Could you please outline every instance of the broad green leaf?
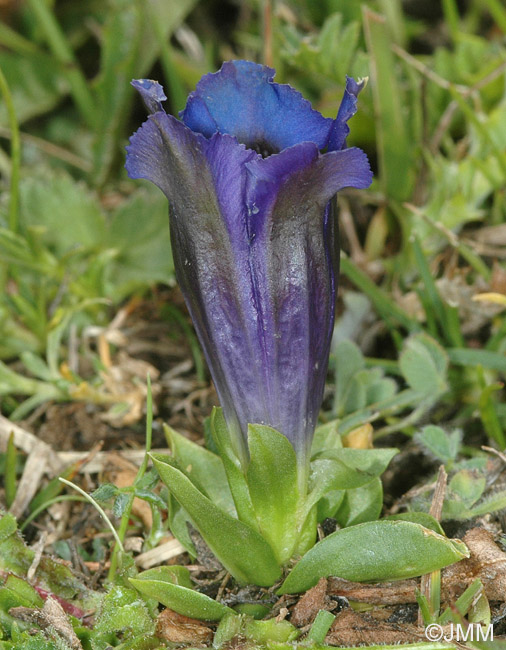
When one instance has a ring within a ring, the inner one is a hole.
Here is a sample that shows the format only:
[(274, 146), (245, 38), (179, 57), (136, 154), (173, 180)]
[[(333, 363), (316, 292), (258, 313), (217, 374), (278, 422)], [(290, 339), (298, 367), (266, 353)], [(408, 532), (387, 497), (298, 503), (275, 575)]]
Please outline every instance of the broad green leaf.
[[(360, 487), (383, 473), (394, 455), (398, 453), (398, 449), (363, 449), (343, 448), (322, 452), (316, 460), (312, 462), (312, 467), (321, 475), (328, 471), (329, 477), (322, 479), (328, 482), (329, 489), (352, 489)], [(325, 460), (325, 465), (320, 464)]]
[(376, 520), (380, 516), (383, 503), (383, 489), (381, 479), (377, 477), (365, 485), (351, 490), (346, 490), (343, 500), (334, 516), (338, 523), (343, 528), (370, 521)]
[(373, 405), (377, 405), (379, 409), (382, 404), (392, 399), (397, 394), (397, 384), (393, 379), (384, 377), (380, 368), (373, 370), (374, 381), (370, 382), (366, 389), (367, 391), (366, 400), (368, 406)]
[(192, 482), (202, 493), (209, 497), (214, 504), (232, 516), (236, 515), (235, 508), (228, 484), (227, 477), (220, 457), (178, 433), (169, 426), (164, 426), (165, 434), (173, 455)]
[(319, 523), (323, 522), (327, 518), (334, 518), (337, 511), (344, 498), (345, 494), (345, 490), (335, 490), (326, 493), (323, 497), (318, 500), (317, 505), (317, 519)]
[[(245, 475), (239, 458), (234, 451), (234, 441), (231, 436), (221, 408), (214, 408), (211, 417), (211, 430), (213, 438), (224, 466), (230, 488), (234, 501), (238, 517), (242, 521), (246, 523), (252, 528), (257, 529), (257, 522), (253, 508)], [(242, 453), (241, 449), (237, 449), (238, 454)]]
[(345, 399), (342, 408), (343, 414), (352, 413), (363, 410), (367, 405), (367, 371), (361, 371), (355, 375), (347, 385), (348, 390), (345, 395)]
[(416, 434), (414, 438), (420, 444), (439, 460), (446, 464), (453, 462), (456, 458), (460, 448), (462, 436), (461, 431), (455, 430), (451, 433), (447, 433), (440, 427), (433, 425), (428, 425), (422, 429), (422, 431)]
[(413, 335), (407, 339), (399, 359), (399, 365), (402, 373), (410, 387), (422, 395), (437, 395), (447, 391), (447, 378), (448, 356), (443, 348), (431, 337), (423, 333)]
[[(173, 576), (170, 571), (171, 567), (160, 567), (140, 573), (136, 578), (129, 578), (130, 583), (143, 595), (155, 599), (162, 604), (182, 615), (203, 620), (220, 620), (225, 614), (234, 612), (230, 608), (207, 596), (191, 588), (189, 577), (180, 575)], [(177, 567), (178, 570), (185, 567)]]
[(352, 581), (361, 582), (377, 582), (403, 579), (422, 575), (442, 568), (469, 556), (467, 548), (461, 541), (448, 539), (418, 524), (402, 521), (391, 521), (383, 520), (364, 523), (337, 531), (325, 538), (311, 549), (297, 564), (279, 589), (278, 594), (295, 593), (305, 591), (315, 585), (321, 577), (336, 576)]
[(387, 520), (395, 520), (406, 521), (419, 524), (443, 536), (445, 535), (444, 531), (440, 523), (436, 519), (426, 512), (421, 512), (409, 511), (411, 512), (400, 513), (386, 517), (384, 518)]
[(160, 476), (171, 492), (188, 513), (192, 520), (211, 550), (230, 573), (241, 583), (252, 583), (261, 586), (270, 586), (279, 578), (281, 571), (270, 546), (257, 532), (242, 522), (233, 518), (220, 509), (197, 489), (191, 482), (174, 464), (173, 459), (157, 454), (150, 454)]
[(293, 446), (285, 436), (271, 427), (249, 424), (248, 429), (248, 445), (250, 453), (250, 460), (246, 477), (259, 531), (272, 547), (278, 561), (282, 565), (290, 559), (297, 540), (299, 494), (298, 481), (297, 460)]

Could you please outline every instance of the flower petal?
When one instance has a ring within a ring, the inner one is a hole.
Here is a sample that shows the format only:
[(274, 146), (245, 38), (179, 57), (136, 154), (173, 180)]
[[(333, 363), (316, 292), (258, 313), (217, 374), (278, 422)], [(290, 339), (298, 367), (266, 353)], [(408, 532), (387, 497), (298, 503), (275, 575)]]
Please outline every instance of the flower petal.
[(266, 422), (289, 437), (301, 459), (307, 453), (322, 399), (333, 323), (336, 281), (335, 226), (328, 203), (336, 192), (346, 186), (366, 187), (371, 183), (371, 174), (366, 156), (361, 150), (353, 149), (320, 155), (313, 143), (303, 143), (267, 159), (255, 159), (245, 164), (252, 177), (248, 192), (248, 205), (257, 208), (256, 220), (251, 219), (255, 236), (251, 244), (251, 272), (259, 322), (258, 339), (261, 348), (269, 413)]
[(149, 113), (155, 113), (163, 110), (161, 102), (165, 101), (167, 98), (161, 85), (156, 81), (145, 79), (139, 79), (131, 81), (131, 85), (140, 93), (143, 100)]
[(330, 133), (328, 145), (328, 151), (334, 151), (342, 149), (346, 146), (346, 139), (350, 131), (347, 121), (357, 112), (357, 97), (361, 90), (365, 87), (367, 79), (363, 79), (356, 82), (352, 77), (346, 77), (346, 83), (345, 92), (336, 118), (333, 123)]
[(266, 153), (275, 153), (300, 142), (314, 142), (320, 150), (326, 146), (332, 121), (321, 116), (301, 94), (288, 85), (273, 83), (274, 69), (247, 61), (232, 61), (224, 63), (220, 71), (204, 76), (190, 95), (185, 109), (181, 115), (185, 125), (209, 138), (214, 133), (228, 133), (250, 148), (266, 146)]

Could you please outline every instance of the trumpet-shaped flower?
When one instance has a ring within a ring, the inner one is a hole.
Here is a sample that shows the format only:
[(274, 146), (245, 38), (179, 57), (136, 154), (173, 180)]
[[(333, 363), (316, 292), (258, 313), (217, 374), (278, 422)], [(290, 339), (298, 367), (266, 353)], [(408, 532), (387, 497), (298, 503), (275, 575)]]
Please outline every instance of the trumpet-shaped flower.
[(163, 89), (157, 82), (145, 80), (133, 81), (151, 115), (131, 139), (126, 166), (131, 178), (148, 178), (164, 192), (170, 203), (170, 225), (176, 274), (201, 343), (236, 447), (244, 459), (247, 455), (245, 437), (248, 423), (268, 424), (290, 439), (300, 460), (306, 462), (323, 395), (333, 323), (338, 268), (337, 231), (330, 200), (344, 187), (366, 188), (371, 184), (371, 174), (366, 155), (358, 148), (346, 148), (347, 121), (354, 113), (361, 84), (348, 77), (343, 101), (335, 120), (324, 118), (293, 87), (273, 83), (274, 70), (248, 61), (225, 62), (218, 73), (205, 75), (189, 97), (181, 121), (162, 110)]

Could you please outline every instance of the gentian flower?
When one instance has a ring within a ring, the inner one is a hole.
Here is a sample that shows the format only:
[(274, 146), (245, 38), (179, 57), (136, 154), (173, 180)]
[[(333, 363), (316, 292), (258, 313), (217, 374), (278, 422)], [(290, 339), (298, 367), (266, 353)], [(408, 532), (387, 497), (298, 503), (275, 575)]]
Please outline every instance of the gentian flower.
[(356, 111), (357, 96), (363, 85), (348, 77), (344, 98), (335, 120), (324, 118), (292, 86), (273, 83), (274, 70), (248, 61), (224, 62), (219, 73), (205, 75), (190, 95), (180, 120), (164, 112), (161, 103), (166, 98), (159, 83), (147, 80), (132, 81), (152, 115), (131, 138), (126, 165), (129, 177), (149, 179), (165, 193), (170, 203), (170, 226), (176, 275), (201, 342), (236, 449), (243, 459), (247, 457), (246, 434), (248, 423), (265, 424), (277, 429), (291, 441), (302, 464), (306, 462), (322, 399), (332, 333), (338, 268), (337, 228), (331, 200), (343, 187), (368, 188), (372, 178), (366, 155), (359, 148), (346, 148), (347, 121)]

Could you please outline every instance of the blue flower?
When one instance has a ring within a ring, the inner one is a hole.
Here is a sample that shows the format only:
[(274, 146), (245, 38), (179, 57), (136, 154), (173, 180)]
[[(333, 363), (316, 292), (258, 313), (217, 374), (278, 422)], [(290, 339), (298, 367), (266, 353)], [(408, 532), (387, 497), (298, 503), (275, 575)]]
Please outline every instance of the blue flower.
[(333, 323), (338, 267), (337, 229), (330, 199), (344, 187), (367, 188), (372, 178), (366, 155), (358, 148), (346, 148), (347, 121), (356, 111), (357, 96), (363, 85), (348, 77), (343, 101), (335, 120), (324, 118), (292, 86), (273, 83), (274, 70), (248, 61), (225, 62), (219, 72), (204, 76), (189, 97), (181, 121), (165, 113), (160, 103), (166, 98), (159, 83), (147, 80), (133, 81), (152, 115), (131, 138), (126, 165), (130, 178), (148, 178), (164, 192), (170, 203), (170, 225), (176, 273), (211, 372), (225, 416), (242, 459), (247, 455), (245, 437), (248, 423), (268, 424), (290, 439), (301, 461), (306, 462), (323, 395)]

